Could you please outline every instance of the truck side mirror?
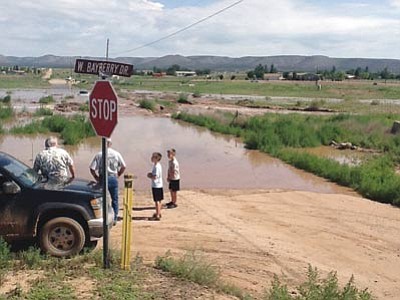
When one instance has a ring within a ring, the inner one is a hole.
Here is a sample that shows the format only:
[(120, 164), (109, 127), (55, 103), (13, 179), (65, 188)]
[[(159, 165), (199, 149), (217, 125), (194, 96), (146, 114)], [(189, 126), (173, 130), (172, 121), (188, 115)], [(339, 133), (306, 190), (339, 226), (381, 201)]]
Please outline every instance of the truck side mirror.
[(21, 189), (20, 188), (16, 183), (8, 181), (3, 183), (2, 187), (4, 194), (14, 195), (20, 193)]

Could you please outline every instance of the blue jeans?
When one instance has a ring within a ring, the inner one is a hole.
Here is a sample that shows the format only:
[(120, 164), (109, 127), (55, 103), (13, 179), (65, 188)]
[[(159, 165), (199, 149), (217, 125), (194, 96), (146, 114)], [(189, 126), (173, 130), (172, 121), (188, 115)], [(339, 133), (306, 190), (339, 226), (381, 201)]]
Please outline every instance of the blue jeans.
[(118, 215), (119, 208), (118, 201), (118, 178), (114, 176), (109, 176), (108, 179), (108, 190), (110, 194), (112, 201), (112, 207), (114, 211), (114, 219), (116, 222)]

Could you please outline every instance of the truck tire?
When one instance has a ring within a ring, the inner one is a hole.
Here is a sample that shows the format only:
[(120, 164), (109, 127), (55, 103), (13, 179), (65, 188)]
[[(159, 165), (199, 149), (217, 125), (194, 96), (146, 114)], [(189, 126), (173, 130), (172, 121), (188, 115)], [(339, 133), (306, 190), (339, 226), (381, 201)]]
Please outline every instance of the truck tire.
[(78, 254), (83, 248), (85, 244), (85, 232), (81, 225), (74, 219), (66, 217), (57, 217), (46, 222), (39, 231), (39, 243), (42, 251), (52, 256), (59, 257), (69, 257)]

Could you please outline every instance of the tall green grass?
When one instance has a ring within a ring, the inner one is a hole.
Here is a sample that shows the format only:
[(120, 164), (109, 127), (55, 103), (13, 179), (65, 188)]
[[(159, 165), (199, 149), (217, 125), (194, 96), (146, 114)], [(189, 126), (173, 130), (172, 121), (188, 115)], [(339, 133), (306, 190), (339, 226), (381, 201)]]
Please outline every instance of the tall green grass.
[[(294, 166), (330, 180), (339, 184), (353, 188), (363, 196), (376, 201), (400, 206), (400, 178), (395, 172), (395, 164), (400, 162), (400, 137), (389, 133), (392, 122), (399, 116), (387, 115), (375, 115), (363, 116), (339, 115), (327, 117), (317, 116), (267, 114), (260, 117), (252, 117), (247, 120), (238, 122), (227, 122), (233, 117), (224, 119), (219, 116), (190, 115), (182, 113), (172, 117), (225, 134), (232, 134), (243, 138), (246, 147), (250, 149), (257, 149), (277, 157)], [(325, 158), (294, 150), (295, 148), (312, 147), (329, 144), (332, 139), (338, 142), (350, 142), (358, 146), (383, 151), (383, 155), (369, 159), (358, 166), (353, 167)]]
[(40, 121), (34, 121), (26, 125), (18, 126), (11, 128), (10, 132), (16, 134), (23, 134), (46, 133), (51, 132), (55, 133), (59, 133), (65, 144), (73, 145), (78, 143), (84, 139), (91, 136), (95, 135), (94, 131), (90, 123), (84, 116), (80, 115), (76, 115), (71, 117), (67, 117), (59, 115), (53, 115), (55, 116), (46, 117)]
[(14, 115), (14, 111), (12, 107), (13, 106), (8, 105), (4, 105), (0, 103), (0, 120), (3, 120), (12, 118)]

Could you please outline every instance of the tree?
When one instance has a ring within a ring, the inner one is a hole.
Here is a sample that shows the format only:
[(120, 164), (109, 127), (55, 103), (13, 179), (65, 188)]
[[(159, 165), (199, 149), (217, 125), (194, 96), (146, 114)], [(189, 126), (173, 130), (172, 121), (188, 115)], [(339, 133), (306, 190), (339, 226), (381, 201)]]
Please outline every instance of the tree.
[(263, 66), (260, 63), (254, 70), (254, 75), (255, 75), (257, 79), (264, 79), (265, 70)]
[(253, 79), (255, 76), (255, 72), (253, 71), (249, 71), (248, 73), (247, 71), (247, 76), (249, 79)]
[(362, 71), (360, 67), (359, 67), (355, 70), (354, 75), (358, 78), (360, 78)]
[(166, 70), (166, 74), (169, 75), (175, 76), (176, 75), (176, 71), (179, 71), (181, 69), (179, 65), (175, 64), (173, 65)]
[(221, 74), (218, 76), (220, 80), (223, 80), (224, 77), (223, 74)]
[(388, 70), (386, 66), (383, 71), (380, 72), (380, 75), (382, 79), (389, 79), (391, 78), (391, 74)]
[(271, 64), (270, 71), (270, 73), (276, 73), (277, 71), (277, 70), (274, 65), (275, 64)]

